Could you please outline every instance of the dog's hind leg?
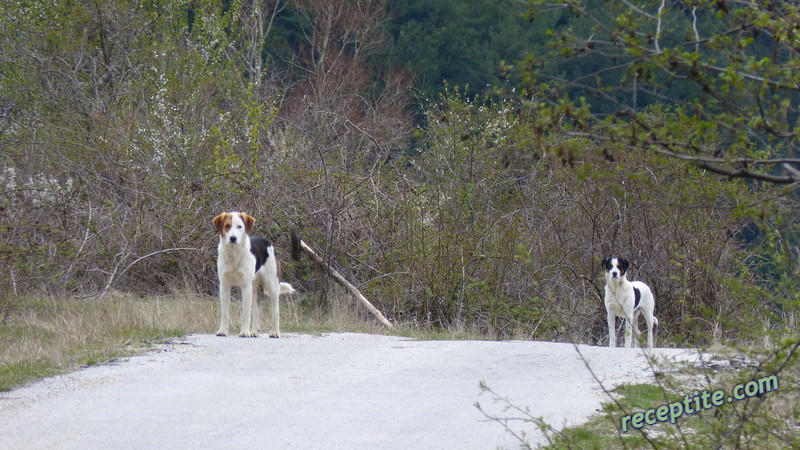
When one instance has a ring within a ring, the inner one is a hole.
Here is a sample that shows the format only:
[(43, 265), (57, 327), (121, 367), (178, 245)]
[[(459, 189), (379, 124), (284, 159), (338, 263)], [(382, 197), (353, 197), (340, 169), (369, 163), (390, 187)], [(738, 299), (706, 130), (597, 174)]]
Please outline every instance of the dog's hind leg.
[(271, 321), (270, 338), (278, 338), (280, 334), (280, 304), (279, 299), (281, 287), (277, 280), (277, 276), (273, 282), (271, 281), (265, 283), (265, 290), (270, 302), (271, 308)]
[(632, 323), (633, 338), (636, 343), (641, 347), (640, 336), (641, 338), (641, 333), (638, 327), (638, 323), (640, 310), (634, 310), (633, 314)]
[(625, 328), (624, 332), (625, 344), (625, 348), (632, 348), (632, 339), (633, 317), (632, 313), (625, 318)]
[(251, 310), (252, 314), (251, 331), (252, 336), (258, 336), (260, 329), (261, 315), (261, 311), (258, 305), (258, 298), (261, 284), (256, 280), (253, 284), (252, 305)]
[(654, 324), (658, 324), (658, 320), (653, 315), (652, 311), (647, 311), (649, 312), (645, 312), (645, 317), (647, 329), (647, 341), (648, 349), (652, 350), (654, 345), (654, 341), (653, 332)]

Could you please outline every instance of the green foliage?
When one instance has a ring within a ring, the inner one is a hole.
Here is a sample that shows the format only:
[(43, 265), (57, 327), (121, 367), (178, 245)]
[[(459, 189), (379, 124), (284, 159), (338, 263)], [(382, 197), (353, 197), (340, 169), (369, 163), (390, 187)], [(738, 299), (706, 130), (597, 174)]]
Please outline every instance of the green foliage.
[[(746, 5), (730, 5), (726, 2), (648, 2), (631, 9), (623, 2), (610, 2), (609, 8), (590, 2), (567, 2), (563, 7), (577, 17), (575, 26), (551, 31), (551, 52), (530, 57), (526, 67), (527, 95), (547, 119), (542, 125), (544, 129), (559, 129), (584, 136), (589, 135), (643, 151), (656, 152), (695, 163), (709, 171), (733, 177), (744, 177), (785, 184), (795, 183), (800, 177), (784, 164), (797, 164), (795, 135), (799, 76), (795, 66), (800, 49), (797, 42), (786, 38), (798, 14), (798, 6), (791, 3), (751, 2)], [(674, 104), (675, 113), (687, 126), (682, 134), (656, 135), (639, 113), (648, 105), (668, 103)], [(536, 10), (549, 10), (549, 2), (534, 2)], [(580, 63), (585, 71), (572, 71)]]
[[(792, 153), (791, 142), (763, 140), (782, 107), (793, 118), (792, 101), (777, 103), (776, 95), (793, 90), (787, 83), (764, 88), (759, 95), (774, 106), (743, 121), (746, 98), (724, 117), (718, 96), (692, 102), (692, 89), (668, 90), (683, 101), (646, 107), (679, 81), (658, 71), (678, 57), (681, 82), (693, 64), (706, 68), (711, 51), (740, 45), (743, 57), (725, 60), (792, 81), (790, 58), (759, 55), (755, 50), (789, 46), (742, 34), (716, 35), (735, 19), (701, 14), (702, 29), (717, 41), (686, 45), (673, 31), (690, 16), (667, 7), (657, 54), (635, 11), (615, 3), (612, 8), (571, 6), (537, 13), (529, 27), (517, 15), (519, 5), (503, 2), (467, 4), (391, 2), (394, 20), (385, 24), (382, 4), (373, 4), (353, 23), (342, 3), (293, 2), (284, 9), (271, 2), (193, 2), (188, 11), (180, 1), (3, 3), (0, 20), (9, 32), (0, 36), (3, 58), (0, 62), (0, 209), (0, 254), (6, 264), (0, 271), (2, 291), (74, 293), (197, 291), (215, 293), (213, 216), (223, 210), (247, 210), (257, 218), (257, 233), (272, 236), (278, 249), (288, 248), (286, 230), (293, 226), (393, 319), (427, 327), (481, 330), (498, 337), (521, 337), (603, 343), (606, 339), (599, 260), (613, 254), (633, 261), (632, 276), (648, 282), (656, 292), (661, 345), (699, 345), (727, 338), (748, 341), (764, 335), (762, 327), (783, 329), (797, 317), (797, 186), (781, 189), (741, 179), (754, 167)], [(408, 78), (384, 68), (383, 58), (421, 62), (433, 72), (421, 78), (441, 94), (422, 105), (423, 125), (412, 133), (407, 105)], [(529, 88), (521, 97), (507, 89), (481, 90), (499, 79), (493, 67), (532, 46), (549, 30), (554, 53), (539, 52), (520, 68)], [(286, 262), (283, 273), (325, 305), (333, 286), (311, 266)], [(592, 94), (601, 94), (611, 108), (630, 98), (630, 81), (635, 78), (640, 89), (657, 86), (622, 115), (600, 117)], [(708, 87), (752, 95), (753, 80), (734, 70)], [(575, 75), (597, 75), (593, 89), (580, 91), (564, 81)], [(727, 178), (714, 175), (727, 164), (747, 169)], [(465, 78), (437, 88), (444, 70)], [(596, 35), (595, 51), (574, 37)], [(479, 88), (456, 87), (474, 77)], [(386, 35), (394, 37), (395, 48), (384, 47)], [(610, 54), (619, 60), (606, 72)]]

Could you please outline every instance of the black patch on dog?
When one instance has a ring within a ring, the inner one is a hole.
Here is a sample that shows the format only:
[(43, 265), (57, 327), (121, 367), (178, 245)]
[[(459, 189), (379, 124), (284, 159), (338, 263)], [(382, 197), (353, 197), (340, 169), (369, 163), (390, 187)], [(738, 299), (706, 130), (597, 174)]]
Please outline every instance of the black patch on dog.
[(623, 259), (618, 259), (618, 267), (620, 267), (621, 271), (621, 275), (625, 275), (629, 266), (629, 262), (627, 260)]
[(633, 287), (635, 302), (634, 309), (637, 308), (641, 298), (641, 293), (639, 289), (635, 287)]
[(259, 237), (250, 237), (251, 249), (250, 248), (251, 253), (255, 256), (256, 260), (255, 272), (258, 272), (261, 266), (265, 263), (269, 256), (268, 248), (272, 246), (272, 242), (267, 239)]

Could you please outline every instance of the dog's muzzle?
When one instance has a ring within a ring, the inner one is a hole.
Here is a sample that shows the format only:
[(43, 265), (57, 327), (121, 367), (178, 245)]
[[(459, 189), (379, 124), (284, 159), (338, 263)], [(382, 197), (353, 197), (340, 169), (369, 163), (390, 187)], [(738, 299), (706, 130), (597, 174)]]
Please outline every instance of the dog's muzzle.
[(229, 238), (229, 242), (232, 244), (236, 244), (237, 242), (237, 238), (236, 236), (232, 236)]

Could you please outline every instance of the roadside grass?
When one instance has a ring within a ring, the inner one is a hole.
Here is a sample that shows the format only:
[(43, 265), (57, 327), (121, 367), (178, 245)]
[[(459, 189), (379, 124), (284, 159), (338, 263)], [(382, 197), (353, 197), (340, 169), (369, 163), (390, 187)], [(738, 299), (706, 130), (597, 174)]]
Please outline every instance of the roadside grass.
[(216, 315), (213, 300), (202, 296), (139, 297), (120, 294), (111, 294), (100, 300), (94, 299), (16, 297), (13, 307), (0, 325), (0, 391), (6, 391), (36, 379), (136, 354), (163, 340), (191, 333), (208, 332), (213, 328)]
[(611, 391), (617, 402), (605, 403), (599, 413), (588, 422), (580, 426), (567, 428), (558, 432), (548, 430), (551, 434), (551, 444), (544, 448), (555, 449), (578, 448), (598, 449), (613, 448), (652, 448), (652, 435), (660, 435), (665, 433), (666, 426), (662, 423), (647, 430), (643, 433), (633, 427), (624, 434), (621, 428), (621, 418), (626, 415), (650, 409), (679, 400), (677, 395), (666, 391), (658, 386), (647, 384), (622, 384)]

